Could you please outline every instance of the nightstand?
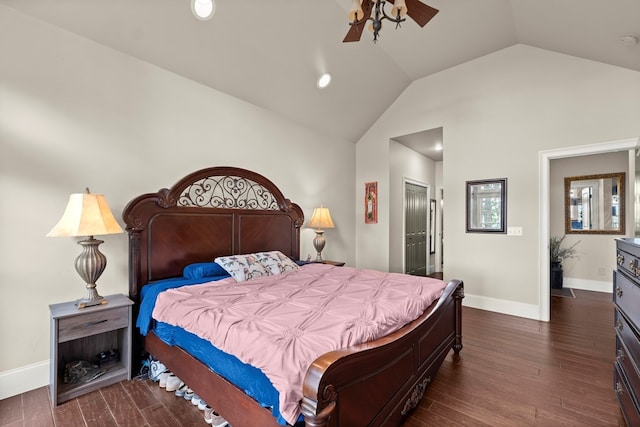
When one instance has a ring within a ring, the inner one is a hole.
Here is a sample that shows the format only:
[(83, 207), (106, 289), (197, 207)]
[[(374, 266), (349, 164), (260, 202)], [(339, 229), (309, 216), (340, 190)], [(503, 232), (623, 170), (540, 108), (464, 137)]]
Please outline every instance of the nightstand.
[[(50, 393), (53, 406), (81, 395), (118, 382), (131, 378), (131, 323), (133, 302), (123, 295), (111, 295), (106, 297), (108, 304), (78, 309), (73, 301), (50, 305), (51, 348), (50, 353)], [(66, 364), (80, 359), (96, 364), (96, 358), (99, 353), (111, 350), (116, 348), (120, 354), (120, 361), (100, 365), (108, 371), (94, 380), (84, 383), (64, 383), (63, 378)]]
[(338, 266), (340, 267), (345, 265), (345, 262), (333, 261), (327, 260), (324, 260), (320, 261), (311, 261), (314, 262), (318, 262), (324, 264), (336, 266)]

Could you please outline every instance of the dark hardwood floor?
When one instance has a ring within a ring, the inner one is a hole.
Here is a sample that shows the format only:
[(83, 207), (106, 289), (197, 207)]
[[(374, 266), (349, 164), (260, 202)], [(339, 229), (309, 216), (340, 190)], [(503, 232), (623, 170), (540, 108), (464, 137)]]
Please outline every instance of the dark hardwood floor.
[[(624, 421), (616, 403), (612, 385), (612, 375), (615, 338), (613, 323), (613, 306), (609, 294), (575, 291), (576, 298), (552, 297), (552, 322), (547, 323), (467, 308), (463, 308), (463, 349), (459, 357), (448, 356), (421, 402), (402, 427), (450, 426), (625, 426)], [(163, 390), (155, 382), (135, 380), (122, 382), (51, 408), (46, 387), (0, 401), (0, 426), (205, 426), (202, 412), (183, 399)]]

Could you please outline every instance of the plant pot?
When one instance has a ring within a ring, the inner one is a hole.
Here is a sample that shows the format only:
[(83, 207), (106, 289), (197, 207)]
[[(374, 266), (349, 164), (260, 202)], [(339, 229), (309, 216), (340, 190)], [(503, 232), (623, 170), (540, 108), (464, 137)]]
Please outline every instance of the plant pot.
[(552, 262), (550, 270), (550, 284), (552, 289), (563, 289), (563, 271), (562, 264), (557, 262)]

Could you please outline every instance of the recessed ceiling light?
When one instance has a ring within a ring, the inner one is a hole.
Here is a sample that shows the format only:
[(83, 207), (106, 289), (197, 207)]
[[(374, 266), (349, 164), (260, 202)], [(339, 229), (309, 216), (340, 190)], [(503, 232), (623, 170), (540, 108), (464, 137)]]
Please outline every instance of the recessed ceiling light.
[(323, 73), (325, 74), (321, 75), (317, 82), (317, 86), (322, 89), (322, 88), (326, 88), (330, 83), (331, 81), (331, 75), (328, 73)]
[(197, 19), (205, 21), (211, 19), (215, 13), (216, 6), (215, 4), (215, 0), (191, 0), (191, 5), (193, 14)]
[(620, 38), (621, 43), (626, 46), (629, 47), (635, 46), (638, 42), (638, 37), (637, 37), (633, 35), (625, 35)]

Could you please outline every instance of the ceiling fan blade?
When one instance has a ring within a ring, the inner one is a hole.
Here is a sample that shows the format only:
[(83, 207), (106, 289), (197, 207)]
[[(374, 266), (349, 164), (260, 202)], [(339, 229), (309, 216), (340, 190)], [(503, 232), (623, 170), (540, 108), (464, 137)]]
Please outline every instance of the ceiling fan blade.
[(360, 40), (365, 26), (365, 23), (361, 23), (357, 25), (351, 25), (349, 30), (343, 41), (344, 42), (356, 42)]
[(364, 29), (367, 22), (364, 17), (369, 18), (371, 15), (373, 4), (370, 0), (364, 0), (362, 4), (362, 8), (364, 13), (363, 22), (358, 24), (354, 24), (350, 25), (350, 29), (342, 42), (356, 42), (360, 40)]
[(408, 11), (407, 14), (421, 27), (423, 27), (440, 11), (436, 9), (425, 4), (418, 0), (405, 0)]

